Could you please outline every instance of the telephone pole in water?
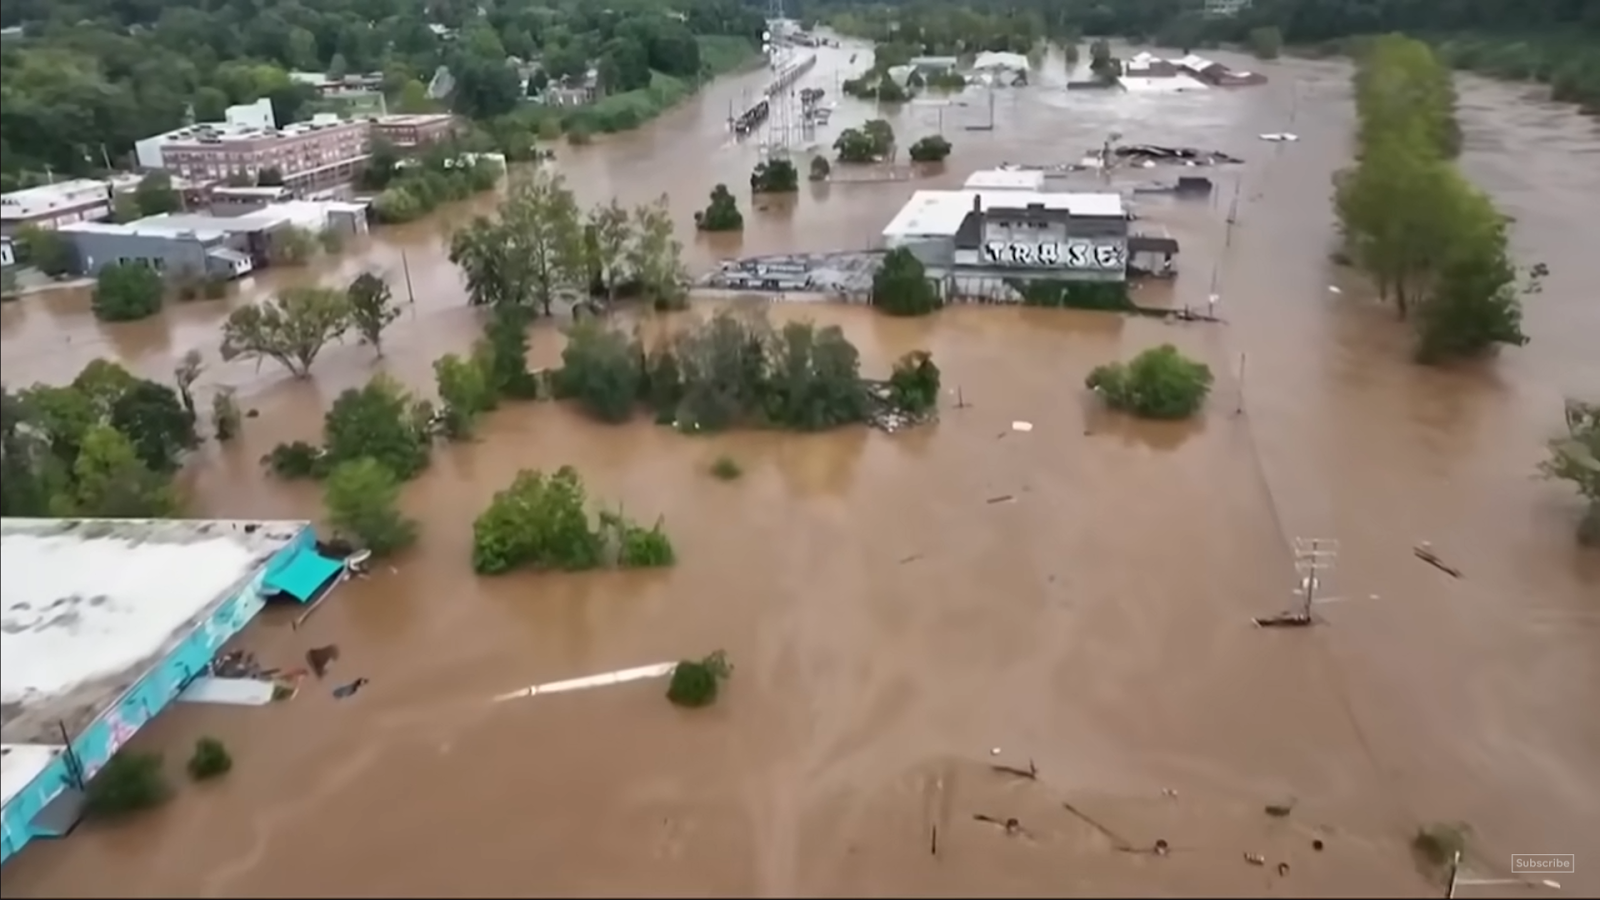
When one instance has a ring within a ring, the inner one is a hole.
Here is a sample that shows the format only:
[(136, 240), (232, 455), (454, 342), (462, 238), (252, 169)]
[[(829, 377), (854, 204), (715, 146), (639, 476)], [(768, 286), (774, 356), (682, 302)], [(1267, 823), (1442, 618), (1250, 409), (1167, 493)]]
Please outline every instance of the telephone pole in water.
[(1307, 619), (1311, 618), (1313, 605), (1320, 602), (1332, 602), (1341, 598), (1321, 596), (1321, 591), (1324, 574), (1333, 568), (1340, 544), (1337, 540), (1322, 538), (1297, 538), (1293, 541), (1296, 570), (1300, 577), (1300, 583), (1296, 593), (1300, 595), (1302, 603), (1300, 614)]

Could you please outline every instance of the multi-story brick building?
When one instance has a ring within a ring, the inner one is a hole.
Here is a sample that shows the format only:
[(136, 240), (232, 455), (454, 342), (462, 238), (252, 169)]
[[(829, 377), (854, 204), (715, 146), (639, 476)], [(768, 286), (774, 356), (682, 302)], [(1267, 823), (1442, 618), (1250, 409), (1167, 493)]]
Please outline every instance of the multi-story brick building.
[(447, 140), (456, 134), (459, 124), (455, 117), (446, 113), (408, 114), (375, 116), (371, 120), (372, 138), (386, 141), (396, 147), (411, 148)]
[(367, 121), (349, 121), (324, 113), (309, 121), (277, 127), (230, 122), (194, 125), (139, 142), (138, 155), (142, 166), (165, 169), (187, 179), (202, 180), (257, 179), (264, 170), (279, 172), (285, 185), (295, 189), (307, 189), (350, 180), (370, 155), (370, 127)]

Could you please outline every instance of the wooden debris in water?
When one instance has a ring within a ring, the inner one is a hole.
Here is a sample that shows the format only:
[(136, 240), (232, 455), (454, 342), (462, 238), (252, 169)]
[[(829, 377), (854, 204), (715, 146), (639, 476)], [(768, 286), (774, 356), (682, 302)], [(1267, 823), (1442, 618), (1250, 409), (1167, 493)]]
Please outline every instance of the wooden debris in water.
[(1024, 779), (1037, 781), (1038, 775), (1038, 769), (1034, 761), (1030, 759), (1028, 769), (1023, 769), (1007, 765), (997, 764), (992, 764), (991, 768), (996, 772)]
[(1454, 578), (1458, 579), (1462, 578), (1462, 572), (1446, 563), (1425, 545), (1414, 546), (1414, 554), (1420, 559)]

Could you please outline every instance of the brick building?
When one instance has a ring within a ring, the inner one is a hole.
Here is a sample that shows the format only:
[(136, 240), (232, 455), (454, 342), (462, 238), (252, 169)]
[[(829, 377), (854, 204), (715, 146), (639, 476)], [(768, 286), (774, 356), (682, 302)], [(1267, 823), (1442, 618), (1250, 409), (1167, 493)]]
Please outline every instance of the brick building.
[(371, 119), (372, 138), (386, 141), (396, 147), (411, 148), (446, 140), (454, 136), (458, 129), (458, 120), (452, 115), (445, 113), (405, 114), (376, 116)]

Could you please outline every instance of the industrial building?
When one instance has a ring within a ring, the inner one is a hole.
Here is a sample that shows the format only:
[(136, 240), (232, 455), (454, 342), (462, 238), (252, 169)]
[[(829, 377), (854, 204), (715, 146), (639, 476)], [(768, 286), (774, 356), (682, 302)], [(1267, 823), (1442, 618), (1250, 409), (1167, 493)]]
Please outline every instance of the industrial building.
[(320, 597), (340, 581), (345, 565), (320, 554), (309, 523), (301, 521), (252, 521), (0, 519), (2, 629), (0, 642), (0, 862), (8, 859), (34, 839), (65, 837), (83, 816), (88, 782), (129, 739), (205, 673), (218, 652), (276, 596), (303, 604)]
[(1151, 271), (1169, 269), (1178, 244), (1168, 236), (1154, 237), (1130, 233), (1130, 217), (1120, 194), (1051, 192), (1042, 190), (1044, 174), (1031, 171), (992, 170), (973, 174), (964, 190), (918, 190), (881, 233), (886, 249), (906, 248), (920, 260), (944, 297), (1006, 299), (1015, 293), (1006, 284), (1015, 280), (1125, 281), (1134, 256), (1154, 256), (1158, 259), (1139, 261), (1138, 268)]
[(315, 234), (329, 230), (345, 235), (365, 234), (368, 229), (368, 205), (354, 201), (290, 201), (263, 204), (246, 215), (223, 216), (177, 213), (157, 215), (126, 223), (80, 223), (63, 226), (58, 230), (74, 248), (80, 273), (94, 275), (107, 265), (138, 262), (166, 274), (232, 280), (271, 264), (277, 256), (278, 242), (287, 228)]

